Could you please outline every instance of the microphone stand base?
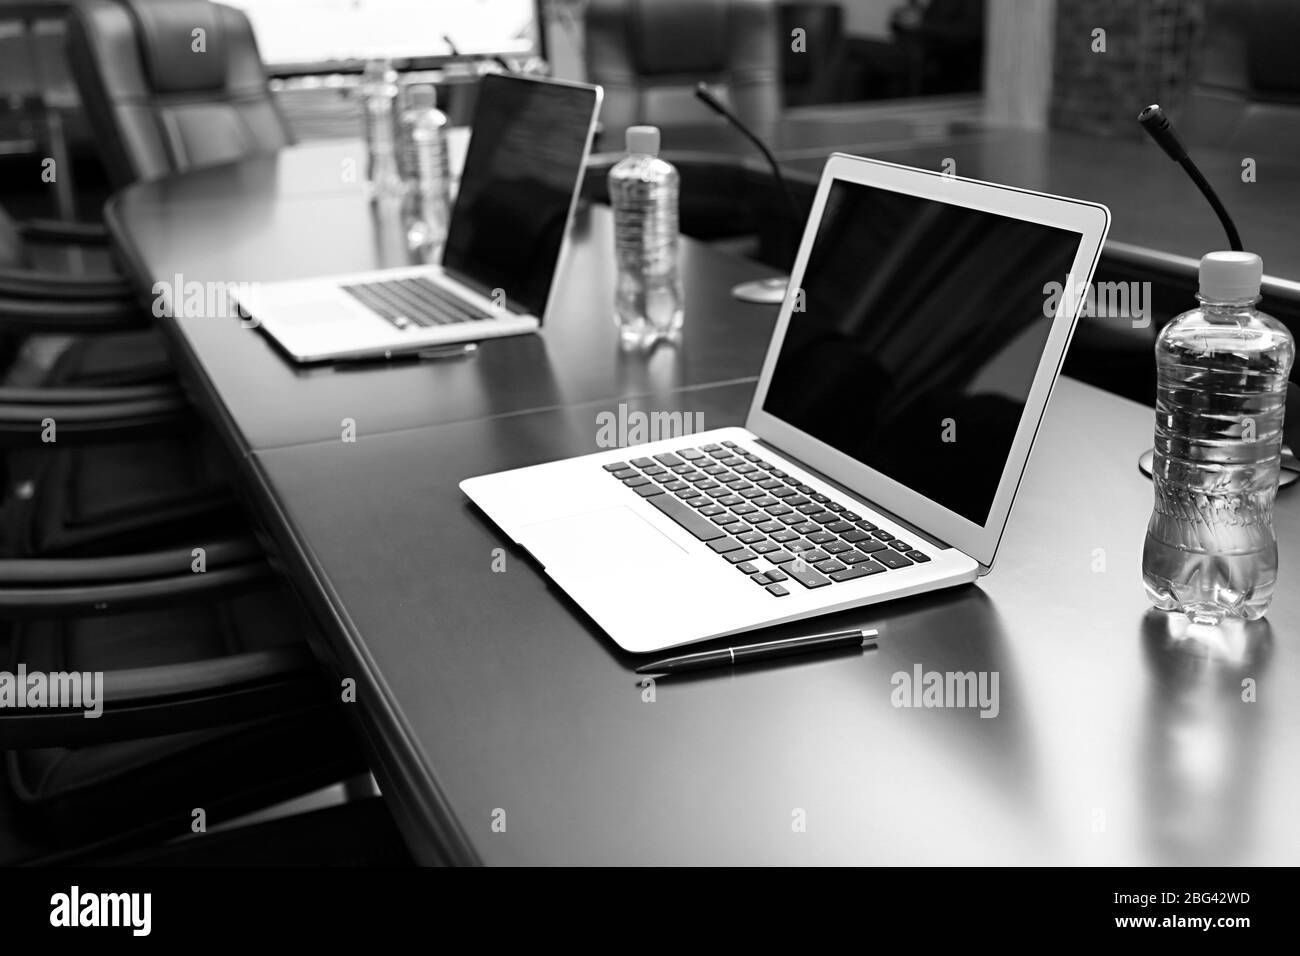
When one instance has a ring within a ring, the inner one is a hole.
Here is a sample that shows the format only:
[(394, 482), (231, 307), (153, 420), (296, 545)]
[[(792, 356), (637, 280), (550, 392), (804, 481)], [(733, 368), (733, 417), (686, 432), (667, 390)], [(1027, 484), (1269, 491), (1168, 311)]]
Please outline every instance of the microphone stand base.
[[(1300, 464), (1287, 446), (1282, 448), (1282, 461), (1283, 465), (1279, 473), (1278, 489), (1285, 488), (1300, 480), (1300, 471), (1295, 470)], [(1138, 468), (1146, 477), (1150, 478), (1152, 474), (1154, 455), (1154, 449), (1148, 449), (1138, 457)]]
[(751, 281), (739, 284), (731, 289), (731, 296), (740, 301), (758, 304), (780, 304), (784, 300), (788, 284), (788, 277), (774, 277), (766, 279)]

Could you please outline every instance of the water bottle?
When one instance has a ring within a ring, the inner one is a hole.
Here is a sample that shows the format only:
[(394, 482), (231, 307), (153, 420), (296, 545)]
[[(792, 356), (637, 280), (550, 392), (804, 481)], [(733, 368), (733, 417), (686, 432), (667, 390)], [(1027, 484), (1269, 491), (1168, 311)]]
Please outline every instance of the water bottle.
[(448, 225), (450, 206), (450, 173), (447, 140), (447, 117), (436, 106), (435, 88), (429, 84), (412, 88), (408, 108), (403, 111), (398, 122), (399, 147), (398, 152), (399, 170), (406, 187), (405, 219), (410, 244), (414, 249), (435, 246), (444, 241)]
[(616, 254), (618, 269), (615, 309), (622, 345), (645, 348), (661, 339), (675, 338), (683, 325), (683, 294), (678, 262), (679, 233), (678, 228), (679, 175), (674, 166), (659, 157), (660, 130), (650, 126), (632, 126), (626, 132), (627, 156), (612, 168), (608, 177), (608, 187), (614, 214)]
[(1182, 612), (1197, 624), (1218, 625), (1229, 620), (1255, 620), (1266, 614), (1277, 578), (1277, 548), (1272, 516), (1278, 481), (1286, 389), (1295, 349), (1292, 336), (1278, 320), (1257, 310), (1263, 267), (1257, 254), (1218, 251), (1202, 258), (1199, 273), (1199, 307), (1176, 317), (1161, 331), (1155, 347), (1158, 379), (1153, 476), (1154, 506), (1143, 551), (1143, 578), (1149, 600), (1159, 609)]
[(378, 59), (367, 62), (364, 69), (361, 89), (367, 158), (367, 178), (373, 198), (399, 198), (404, 191), (398, 166), (395, 143), (396, 103), (399, 91), (398, 76), (388, 60)]

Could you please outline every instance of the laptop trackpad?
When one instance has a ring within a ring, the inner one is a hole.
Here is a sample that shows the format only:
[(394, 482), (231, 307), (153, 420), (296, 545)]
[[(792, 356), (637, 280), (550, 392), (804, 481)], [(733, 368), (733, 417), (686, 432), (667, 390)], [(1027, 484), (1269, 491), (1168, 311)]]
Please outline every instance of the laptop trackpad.
[(578, 572), (585, 576), (625, 575), (634, 569), (646, 567), (663, 567), (666, 563), (686, 558), (687, 552), (650, 523), (627, 507), (619, 506), (524, 526), (520, 534), (520, 542), (546, 568)]

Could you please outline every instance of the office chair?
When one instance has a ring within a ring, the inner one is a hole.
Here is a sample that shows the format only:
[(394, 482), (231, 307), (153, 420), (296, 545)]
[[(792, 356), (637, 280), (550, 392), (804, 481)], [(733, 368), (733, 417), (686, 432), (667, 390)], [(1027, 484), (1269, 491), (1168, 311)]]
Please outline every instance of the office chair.
[(242, 11), (206, 0), (80, 0), (70, 11), (67, 29), (68, 54), (73, 75), (112, 182), (117, 186), (280, 149), (294, 140), (272, 95), (249, 20)]
[(277, 588), (256, 544), (249, 540), (208, 548), (206, 572), (194, 573), (190, 548), (119, 558), (48, 562), (0, 561), (0, 616), (11, 623), (0, 641), (8, 647), (4, 665), (13, 673), (20, 661), (29, 672), (103, 672), (103, 715), (88, 720), (80, 709), (0, 709), (0, 738), (7, 786), (0, 796), (0, 855), (6, 862), (67, 861), (138, 848), (190, 833), (193, 809), (202, 807), (211, 825), (366, 771), (365, 763), (343, 718), (341, 702), (323, 679), (305, 643), (303, 622)]
[(588, 79), (604, 87), (601, 149), (620, 150), (626, 126), (648, 123), (669, 130), (674, 126), (701, 126), (716, 122), (692, 96), (696, 84), (703, 81), (760, 135), (769, 136), (780, 113), (780, 47), (776, 7), (772, 0), (589, 0), (585, 20), (585, 54)]

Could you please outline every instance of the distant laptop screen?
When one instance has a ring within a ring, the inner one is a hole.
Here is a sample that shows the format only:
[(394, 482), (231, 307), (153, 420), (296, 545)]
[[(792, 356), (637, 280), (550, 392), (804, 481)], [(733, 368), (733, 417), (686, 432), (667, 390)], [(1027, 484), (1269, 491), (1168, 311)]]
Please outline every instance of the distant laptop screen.
[(591, 88), (489, 74), (481, 83), (466, 157), (443, 256), (443, 267), (482, 291), (503, 290), (507, 308), (541, 317), (548, 297), (567, 222), (567, 215), (585, 163), (585, 155), (596, 106), (596, 91)]
[(793, 311), (763, 405), (765, 411), (977, 524), (985, 525), (1052, 325), (1051, 282), (1064, 286), (1082, 238), (1079, 233), (837, 179), (832, 185), (802, 281), (804, 311)]

